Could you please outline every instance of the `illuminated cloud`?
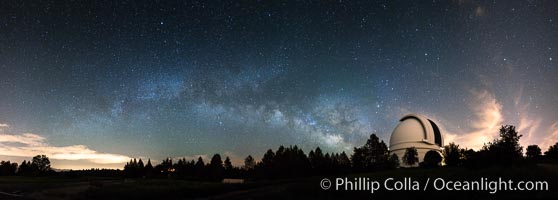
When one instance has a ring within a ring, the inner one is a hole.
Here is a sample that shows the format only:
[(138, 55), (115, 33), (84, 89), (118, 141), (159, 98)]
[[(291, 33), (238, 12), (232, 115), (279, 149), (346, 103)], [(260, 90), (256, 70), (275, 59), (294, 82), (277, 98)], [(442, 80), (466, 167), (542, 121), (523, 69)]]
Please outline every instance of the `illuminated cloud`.
[[(538, 117), (531, 117), (527, 112), (526, 107), (520, 110), (520, 117), (517, 128), (518, 134), (519, 132), (522, 136), (523, 135), (520, 141), (520, 142), (523, 147), (527, 147), (529, 145), (536, 144), (541, 137), (545, 137), (545, 135), (539, 135), (537, 134), (541, 133), (539, 129), (542, 121), (542, 118)], [(544, 134), (549, 132), (542, 132)]]
[(472, 122), (472, 127), (478, 129), (477, 132), (484, 135), (489, 135), (495, 131), (493, 130), (498, 130), (503, 121), (502, 112), (502, 106), (491, 93), (485, 90), (479, 92), (477, 91), (472, 91), (475, 98), (472, 105), (472, 109), (477, 119)]
[(472, 131), (458, 133), (452, 132), (446, 132), (445, 138), (447, 143), (454, 142), (464, 147), (476, 149), (480, 149), (484, 144), (493, 140), (498, 134), (499, 129), (503, 123), (502, 106), (496, 99), (493, 94), (485, 90), (480, 91), (472, 90), (471, 92), (474, 98), (473, 102), (470, 106), (474, 114), (474, 118), (471, 122)]
[(523, 97), (523, 87), (519, 87), (518, 94), (514, 100), (514, 104), (517, 114), (519, 118), (517, 129), (518, 132), (523, 135), (520, 141), (521, 145), (525, 148), (529, 145), (538, 144), (540, 148), (544, 151), (550, 146), (558, 142), (558, 122), (554, 121), (550, 123), (552, 123), (547, 129), (541, 128), (545, 126), (543, 124), (544, 118), (539, 116), (533, 116), (529, 109), (531, 105), (529, 101), (524, 101), (522, 97)]
[(472, 131), (453, 131), (454, 127), (449, 129), (442, 127), (445, 133), (445, 137), (446, 143), (453, 142), (467, 148), (480, 149), (486, 143), (491, 141), (497, 137), (501, 126), (507, 124), (516, 125), (516, 129), (521, 136), (520, 143), (525, 149), (529, 145), (538, 144), (540, 148), (544, 151), (550, 146), (558, 142), (558, 122), (554, 122), (547, 130), (541, 128), (543, 123), (543, 118), (530, 116), (529, 108), (530, 104), (522, 102), (522, 90), (520, 87), (519, 93), (514, 100), (514, 107), (510, 108), (518, 117), (514, 123), (507, 118), (504, 124), (504, 118), (502, 112), (502, 104), (496, 100), (493, 94), (485, 90), (481, 91), (471, 91), (475, 99), (471, 105), (471, 108), (475, 116), (471, 123)]
[(9, 125), (4, 123), (0, 123), (0, 133), (2, 133), (6, 130), (5, 129), (9, 128)]
[(32, 156), (43, 154), (54, 160), (86, 161), (98, 164), (111, 164), (124, 163), (130, 159), (128, 156), (116, 154), (102, 153), (90, 149), (86, 146), (82, 145), (60, 146), (52, 146), (48, 144), (46, 138), (36, 134), (30, 133), (25, 133), (20, 135), (4, 134), (0, 134), (0, 156), (21, 157), (34, 157)]
[(558, 142), (558, 122), (552, 124), (547, 131), (547, 136), (543, 138), (543, 139), (539, 146), (543, 151), (545, 151), (551, 146)]
[(38, 146), (42, 146), (45, 140), (45, 138), (41, 136), (35, 134), (29, 133), (25, 133), (21, 135), (12, 135), (4, 134), (0, 135), (0, 143), (18, 143), (26, 145)]

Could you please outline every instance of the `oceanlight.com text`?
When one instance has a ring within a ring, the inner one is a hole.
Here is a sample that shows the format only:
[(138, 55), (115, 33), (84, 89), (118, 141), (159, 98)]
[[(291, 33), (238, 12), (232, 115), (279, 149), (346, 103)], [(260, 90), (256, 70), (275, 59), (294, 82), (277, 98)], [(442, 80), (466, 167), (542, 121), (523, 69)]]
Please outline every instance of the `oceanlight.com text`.
[(339, 177), (332, 180), (325, 178), (320, 183), (320, 187), (325, 190), (332, 189), (338, 191), (370, 191), (370, 194), (380, 190), (391, 191), (424, 191), (428, 190), (445, 191), (485, 191), (491, 194), (494, 194), (500, 191), (548, 191), (549, 185), (547, 181), (534, 181), (530, 180), (520, 181), (500, 178), (494, 179), (486, 178), (482, 177), (474, 180), (446, 180), (443, 178), (429, 178), (424, 181), (418, 181), (408, 177), (402, 179), (388, 178), (381, 180), (375, 180), (368, 177), (357, 177), (355, 178)]

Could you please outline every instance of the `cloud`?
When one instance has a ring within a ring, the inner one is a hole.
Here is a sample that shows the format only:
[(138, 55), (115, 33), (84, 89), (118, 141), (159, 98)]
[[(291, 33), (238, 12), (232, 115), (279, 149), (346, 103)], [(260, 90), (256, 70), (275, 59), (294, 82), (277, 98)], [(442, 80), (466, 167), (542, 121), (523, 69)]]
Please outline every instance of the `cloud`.
[(25, 133), (21, 135), (14, 135), (4, 134), (0, 135), (0, 144), (5, 143), (18, 143), (26, 145), (37, 146), (41, 146), (44, 144), (45, 138), (41, 136), (35, 134), (29, 133)]
[(552, 124), (547, 131), (547, 136), (543, 138), (543, 139), (539, 146), (543, 151), (545, 151), (551, 146), (558, 142), (558, 122), (556, 122)]
[[(486, 143), (498, 137), (500, 127), (504, 124), (504, 119), (502, 111), (502, 104), (496, 99), (494, 95), (486, 90), (478, 91), (472, 89), (471, 94), (473, 94), (474, 100), (471, 105), (471, 109), (474, 114), (474, 118), (471, 122), (472, 131), (451, 131), (456, 129), (450, 125), (448, 131), (445, 127), (441, 129), (445, 132), (445, 143), (454, 142), (468, 148), (479, 149)], [(554, 122), (548, 129), (543, 129), (543, 117), (535, 117), (531, 115), (529, 110), (530, 104), (522, 101), (522, 88), (519, 88), (518, 94), (513, 100), (514, 104), (510, 108), (517, 117), (515, 123), (510, 122), (511, 118), (506, 120), (507, 123), (518, 125), (515, 127), (519, 134), (523, 135), (519, 143), (525, 148), (529, 145), (538, 144), (543, 151), (558, 141), (558, 122)]]
[(60, 146), (51, 146), (43, 136), (31, 133), (25, 133), (20, 135), (4, 134), (0, 134), (0, 156), (19, 157), (32, 157), (36, 155), (41, 155), (43, 154), (54, 160), (86, 161), (98, 164), (111, 164), (124, 163), (130, 159), (130, 157), (122, 155), (116, 154), (103, 153), (90, 149), (86, 146), (82, 145)]
[(470, 105), (474, 115), (474, 117), (470, 124), (473, 129), (472, 131), (455, 133), (457, 132), (446, 132), (445, 138), (447, 143), (454, 142), (468, 148), (479, 149), (486, 143), (491, 141), (498, 135), (499, 129), (503, 122), (502, 107), (501, 103), (498, 102), (493, 94), (486, 90), (479, 91), (475, 90), (470, 90), (471, 93), (474, 99)]
[(525, 103), (523, 100), (523, 87), (519, 87), (518, 94), (514, 100), (514, 104), (516, 112), (519, 117), (517, 131), (524, 136), (520, 140), (521, 145), (526, 148), (529, 145), (536, 144), (540, 144), (540, 148), (544, 150), (549, 146), (548, 143), (554, 142), (558, 140), (558, 136), (552, 137), (556, 129), (555, 125), (558, 126), (558, 122), (550, 126), (550, 129), (546, 130), (541, 130), (541, 126), (543, 122), (543, 117), (534, 117), (530, 115), (530, 109), (529, 111), (530, 104), (529, 102)]
[(475, 98), (475, 101), (473, 101), (472, 108), (477, 119), (472, 123), (472, 127), (479, 129), (478, 132), (485, 135), (489, 134), (493, 132), (499, 128), (503, 121), (502, 112), (502, 106), (496, 99), (493, 94), (485, 90), (478, 92), (473, 90), (472, 92)]
[(9, 125), (4, 123), (0, 123), (0, 133), (2, 133), (6, 130), (5, 129), (9, 128)]
[(540, 133), (539, 130), (542, 120), (542, 118), (532, 117), (528, 115), (526, 111), (520, 112), (521, 114), (517, 128), (518, 134), (519, 132), (522, 136), (523, 135), (520, 141), (524, 148), (525, 147), (529, 145), (535, 144), (536, 140), (541, 137), (537, 137), (537, 134)]

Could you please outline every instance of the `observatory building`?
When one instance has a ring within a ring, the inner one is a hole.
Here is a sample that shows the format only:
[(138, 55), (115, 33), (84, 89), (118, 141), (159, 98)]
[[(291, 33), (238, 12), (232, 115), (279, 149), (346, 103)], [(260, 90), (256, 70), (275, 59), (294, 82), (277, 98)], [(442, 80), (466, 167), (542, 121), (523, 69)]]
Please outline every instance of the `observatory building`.
[(407, 114), (399, 120), (400, 122), (395, 128), (391, 136), (389, 146), (390, 154), (395, 153), (399, 158), (402, 167), (411, 167), (403, 163), (403, 157), (407, 148), (414, 147), (417, 149), (419, 161), (415, 166), (418, 166), (418, 163), (422, 162), (426, 153), (431, 150), (435, 150), (440, 152), (443, 145), (443, 137), (438, 126), (431, 120), (421, 115), (415, 114)]

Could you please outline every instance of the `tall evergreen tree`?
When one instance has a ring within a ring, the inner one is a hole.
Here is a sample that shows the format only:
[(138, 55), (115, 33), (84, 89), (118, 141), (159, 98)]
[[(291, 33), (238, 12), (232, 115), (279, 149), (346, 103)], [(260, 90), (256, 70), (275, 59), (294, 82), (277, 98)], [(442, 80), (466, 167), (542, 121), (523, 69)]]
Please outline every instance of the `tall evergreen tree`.
[(138, 168), (141, 170), (143, 170), (144, 166), (145, 167), (143, 162), (141, 158), (140, 158), (138, 162)]
[(233, 169), (233, 167), (229, 157), (227, 156), (224, 162), (224, 169), (227, 171), (229, 171)]
[(257, 165), (256, 164), (253, 157), (250, 155), (249, 155), (245, 158), (244, 163), (244, 169), (246, 170), (250, 170), (255, 169), (253, 168)]
[(344, 151), (339, 155), (338, 160), (341, 172), (347, 172), (351, 166), (351, 161), (345, 152)]
[(352, 157), (352, 161), (355, 168), (359, 170), (368, 169), (388, 168), (387, 164), (389, 153), (387, 146), (384, 141), (380, 141), (378, 137), (374, 134), (371, 134), (365, 145), (359, 148), (355, 147), (354, 149), (354, 153)]
[(205, 175), (205, 165), (202, 157), (200, 156), (194, 166), (194, 176), (198, 178), (206, 178)]
[(272, 167), (275, 159), (275, 154), (272, 149), (269, 149), (263, 156), (261, 164), (264, 169), (271, 170)]
[(223, 167), (223, 162), (220, 155), (218, 154), (214, 154), (214, 155), (211, 160), (210, 162), (210, 166), (212, 167), (221, 168)]
[(317, 173), (322, 173), (324, 169), (326, 163), (325, 162), (325, 157), (322, 151), (319, 147), (316, 147), (315, 151), (309, 153), (309, 157), (308, 158), (310, 162), (311, 166), (315, 171)]
[(144, 168), (144, 175), (147, 177), (151, 177), (153, 174), (153, 170), (154, 170), (150, 160), (150, 158), (148, 158), (148, 161)]
[(195, 166), (199, 168), (203, 168), (205, 165), (202, 157), (200, 156), (197, 161), (195, 165)]
[(219, 180), (223, 177), (224, 173), (223, 161), (222, 160), (220, 155), (215, 153), (210, 162), (209, 167), (211, 178), (214, 180)]

